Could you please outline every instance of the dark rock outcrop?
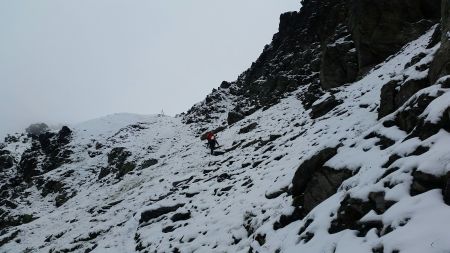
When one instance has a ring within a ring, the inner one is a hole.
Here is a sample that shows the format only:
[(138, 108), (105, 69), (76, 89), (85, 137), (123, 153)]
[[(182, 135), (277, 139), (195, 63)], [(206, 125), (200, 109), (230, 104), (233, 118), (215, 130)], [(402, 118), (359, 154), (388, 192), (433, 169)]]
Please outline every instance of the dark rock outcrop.
[(251, 131), (255, 129), (258, 125), (258, 123), (254, 122), (240, 129), (238, 133), (241, 134), (249, 133)]
[(428, 95), (421, 95), (416, 99), (409, 104), (406, 109), (401, 111), (396, 115), (395, 119), (395, 123), (400, 129), (405, 131), (408, 133), (412, 131), (420, 121), (419, 117), (423, 112), (426, 108), (435, 98)]
[(434, 123), (429, 122), (424, 120), (425, 119), (419, 119), (419, 121), (413, 131), (410, 133), (409, 138), (418, 137), (422, 140), (424, 140), (436, 134), (441, 130), (443, 129), (447, 131), (448, 132), (450, 132), (450, 107), (448, 107), (443, 113), (441, 117), (438, 122)]
[(327, 161), (337, 154), (337, 148), (326, 148), (315, 155), (300, 165), (295, 174), (292, 183), (292, 193), (295, 206), (301, 206), (305, 214), (309, 213), (313, 208), (332, 195), (335, 194), (338, 188), (342, 183), (345, 180), (351, 176), (352, 172), (345, 169), (337, 170), (324, 166)]
[(307, 160), (302, 163), (297, 170), (292, 181), (293, 186), (292, 187), (292, 195), (297, 196), (304, 192), (311, 177), (315, 170), (318, 169), (324, 165), (326, 161), (327, 161), (333, 157), (337, 154), (337, 147), (333, 148), (327, 148), (322, 150)]
[(334, 40), (324, 47), (321, 62), (321, 66), (320, 75), (321, 85), (324, 89), (328, 89), (340, 86), (346, 83), (354, 82), (357, 78), (359, 69), (358, 64), (358, 57), (354, 42), (350, 34), (349, 34), (347, 26), (342, 25), (338, 27)]
[(14, 164), (15, 163), (14, 159), (11, 155), (9, 151), (5, 150), (0, 150), (0, 171), (11, 168)]
[(358, 53), (358, 59), (360, 71), (364, 71), (373, 66), (381, 62), (389, 56), (397, 52), (402, 46), (420, 36), (434, 24), (437, 22), (440, 16), (440, 0), (422, 1), (424, 0), (381, 0), (377, 1), (365, 0), (360, 0), (356, 1), (351, 1), (350, 14), (350, 25), (351, 29)]
[(235, 111), (232, 111), (228, 113), (227, 120), (228, 125), (231, 125), (243, 119), (244, 119), (245, 115), (243, 113)]
[(313, 105), (311, 109), (310, 116), (313, 119), (315, 119), (325, 115), (337, 106), (343, 102), (336, 99), (333, 95), (331, 95), (323, 101), (317, 104)]
[(412, 173), (413, 180), (410, 187), (410, 194), (413, 196), (432, 190), (437, 189), (441, 189), (444, 202), (448, 205), (450, 205), (450, 172), (448, 172), (444, 175), (434, 175), (430, 174), (420, 171), (415, 170)]
[(22, 154), (21, 159), (18, 165), (17, 169), (18, 173), (22, 179), (26, 182), (31, 182), (32, 177), (40, 174), (39, 170), (38, 169), (38, 157), (42, 155), (38, 142), (34, 141), (33, 142), (31, 148), (28, 149)]
[(371, 192), (368, 201), (352, 198), (348, 196), (341, 202), (335, 218), (331, 223), (329, 230), (329, 233), (333, 234), (347, 229), (355, 230), (359, 231), (359, 236), (365, 236), (370, 229), (375, 228), (380, 232), (384, 225), (381, 221), (373, 221), (361, 222), (360, 219), (366, 215), (369, 211), (374, 210), (378, 214), (382, 214), (393, 205), (396, 203), (394, 201), (386, 200), (384, 192)]
[(23, 153), (17, 168), (18, 173), (25, 182), (31, 182), (32, 177), (51, 171), (63, 165), (71, 162), (70, 157), (73, 152), (68, 145), (70, 143), (72, 132), (68, 127), (64, 126), (58, 133), (48, 132), (43, 133), (38, 136), (32, 135), (32, 146)]
[(163, 206), (155, 209), (147, 210), (141, 213), (141, 216), (139, 222), (140, 224), (145, 223), (153, 219), (155, 219), (161, 216), (175, 211), (179, 208), (185, 205), (183, 204), (176, 204), (178, 205), (168, 206)]
[(23, 214), (15, 216), (10, 216), (6, 214), (2, 214), (0, 218), (0, 230), (2, 230), (9, 227), (13, 227), (29, 223), (38, 218), (30, 214)]
[(126, 174), (132, 171), (136, 168), (136, 164), (134, 162), (128, 161), (128, 158), (131, 157), (132, 153), (124, 148), (125, 147), (117, 147), (112, 149), (108, 155), (108, 164), (110, 168), (108, 169), (103, 170), (100, 172), (99, 179), (102, 177), (106, 176), (110, 172), (106, 173), (108, 170), (116, 172), (117, 179), (122, 177)]
[(381, 91), (380, 100), (380, 106), (378, 112), (378, 118), (380, 119), (389, 114), (394, 112), (399, 108), (418, 91), (429, 86), (430, 84), (428, 78), (423, 78), (421, 79), (409, 79), (405, 81), (396, 80), (390, 81), (382, 87)]
[(57, 193), (62, 192), (64, 187), (64, 183), (54, 180), (48, 180), (44, 185), (42, 189), (42, 196), (44, 196), (44, 197), (51, 193)]
[(183, 117), (185, 123), (204, 122), (212, 123), (219, 118), (216, 114), (228, 109), (221, 105), (223, 95), (232, 98), (232, 106), (237, 106), (243, 109), (246, 116), (260, 108), (267, 108), (275, 104), (282, 98), (301, 87), (308, 86), (299, 97), (307, 110), (323, 94), (323, 90), (339, 86), (354, 81), (372, 67), (400, 50), (404, 45), (418, 37), (439, 21), (440, 14), (440, 0), (382, 0), (378, 1), (364, 0), (348, 0), (344, 1), (328, 0), (321, 1), (313, 0), (304, 0), (300, 12), (283, 13), (280, 17), (279, 32), (274, 36), (271, 44), (266, 46), (258, 59), (232, 83), (222, 83), (221, 88), (214, 90), (207, 100), (192, 107)]
[(140, 164), (140, 169), (145, 169), (155, 165), (158, 163), (158, 160), (153, 158), (149, 159), (148, 159), (142, 162), (141, 166)]
[(442, 15), (441, 20), (441, 46), (436, 54), (430, 69), (429, 78), (430, 76), (430, 82), (433, 83), (441, 77), (446, 75), (450, 75), (450, 0), (442, 0), (441, 15)]
[(174, 222), (187, 220), (191, 218), (191, 212), (188, 211), (188, 212), (177, 213), (173, 215), (170, 219)]

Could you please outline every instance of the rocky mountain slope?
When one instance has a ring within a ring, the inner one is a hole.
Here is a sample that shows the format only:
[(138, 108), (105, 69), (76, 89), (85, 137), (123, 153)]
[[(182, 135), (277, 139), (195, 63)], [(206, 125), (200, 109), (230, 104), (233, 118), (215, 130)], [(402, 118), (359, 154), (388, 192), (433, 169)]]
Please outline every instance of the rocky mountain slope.
[[(224, 82), (205, 99), (178, 117), (148, 116), (117, 114), (53, 131), (45, 130), (7, 136), (0, 150), (0, 252), (312, 252), (450, 252), (448, 233), (450, 222), (450, 1), (392, 0), (363, 1), (339, 0), (303, 1), (301, 12), (282, 14), (279, 31), (257, 61), (234, 82)], [(215, 129), (221, 147), (214, 157), (199, 138), (209, 129)]]

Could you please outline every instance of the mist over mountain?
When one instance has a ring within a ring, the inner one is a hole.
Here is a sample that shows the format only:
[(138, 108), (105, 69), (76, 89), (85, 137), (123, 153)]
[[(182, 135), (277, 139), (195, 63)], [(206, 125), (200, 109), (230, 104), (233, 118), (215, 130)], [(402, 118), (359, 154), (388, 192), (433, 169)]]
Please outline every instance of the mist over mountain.
[[(450, 225), (450, 0), (303, 0), (300, 11), (281, 14), (278, 32), (256, 61), (234, 81), (224, 81), (203, 100), (176, 117), (157, 115), (115, 114), (54, 130), (38, 125), (6, 138), (0, 149), (0, 252), (254, 252), (363, 253), (437, 253), (450, 251), (448, 232)], [(211, 152), (205, 144), (208, 132), (214, 132), (220, 146)]]

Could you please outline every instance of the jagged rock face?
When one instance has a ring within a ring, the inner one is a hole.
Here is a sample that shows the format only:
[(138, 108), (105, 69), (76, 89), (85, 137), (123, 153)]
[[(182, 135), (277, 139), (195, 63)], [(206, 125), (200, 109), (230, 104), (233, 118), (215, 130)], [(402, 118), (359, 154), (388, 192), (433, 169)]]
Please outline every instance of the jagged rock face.
[(450, 74), (450, 1), (446, 0), (442, 0), (442, 5), (441, 34), (441, 46), (435, 57), (430, 70), (430, 81), (434, 82), (441, 77)]
[(440, 18), (440, 0), (434, 0), (429, 1), (419, 0), (379, 0), (375, 1), (365, 0), (356, 0), (351, 2), (350, 13), (350, 25), (358, 54), (358, 60), (360, 71), (366, 70), (372, 66), (381, 62), (386, 58), (399, 50), (404, 45), (408, 42), (418, 37), (431, 27), (433, 20), (436, 21)]
[[(440, 0), (382, 0), (378, 1), (362, 0), (329, 0), (323, 1), (310, 0), (302, 2), (301, 12), (289, 12), (280, 16), (279, 32), (274, 35), (272, 43), (266, 46), (258, 59), (233, 83), (224, 82), (219, 89), (213, 91), (205, 101), (194, 106), (184, 116), (184, 121), (188, 123), (202, 122), (219, 125), (226, 120), (217, 115), (240, 108), (244, 117), (262, 107), (266, 108), (276, 103), (285, 96), (303, 86), (309, 86), (299, 97), (302, 101), (305, 108), (309, 108), (322, 94), (324, 89), (334, 88), (354, 81), (372, 67), (396, 52), (407, 43), (417, 38), (437, 22), (440, 16)], [(233, 98), (227, 106), (223, 105), (224, 97)]]
[(328, 89), (340, 86), (346, 83), (350, 83), (354, 81), (358, 75), (359, 70), (358, 61), (358, 56), (354, 42), (347, 30), (347, 26), (341, 26), (344, 31), (345, 35), (337, 36), (333, 43), (327, 45), (324, 49), (322, 58), (320, 75), (321, 85), (324, 89)]

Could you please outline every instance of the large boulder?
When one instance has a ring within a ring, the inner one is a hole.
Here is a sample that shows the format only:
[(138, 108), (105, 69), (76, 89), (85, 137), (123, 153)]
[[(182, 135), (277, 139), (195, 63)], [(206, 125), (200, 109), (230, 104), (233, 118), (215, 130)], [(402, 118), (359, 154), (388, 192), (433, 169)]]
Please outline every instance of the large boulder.
[(184, 204), (180, 204), (182, 203), (171, 206), (162, 206), (155, 209), (150, 209), (142, 212), (141, 215), (139, 222), (140, 224), (148, 222), (161, 216), (169, 213), (174, 212), (179, 209), (179, 208), (184, 206)]
[(303, 215), (305, 215), (324, 200), (336, 193), (337, 190), (341, 183), (352, 175), (351, 171), (344, 169), (338, 170), (325, 166), (324, 165), (327, 161), (337, 154), (337, 147), (333, 148), (327, 148), (322, 150), (301, 164), (297, 170), (292, 181), (292, 193), (295, 206), (301, 206), (303, 210)]
[(420, 90), (429, 86), (430, 84), (428, 78), (424, 77), (425, 78), (411, 79), (407, 79), (406, 81), (396, 80), (392, 80), (387, 83), (382, 87), (380, 97), (380, 106), (378, 110), (378, 118), (380, 119), (389, 114), (395, 111), (399, 108), (416, 93)]
[(319, 118), (319, 117), (323, 116), (332, 110), (337, 106), (343, 102), (339, 100), (338, 100), (332, 95), (331, 95), (319, 103), (314, 104), (311, 109), (310, 116), (313, 119)]

